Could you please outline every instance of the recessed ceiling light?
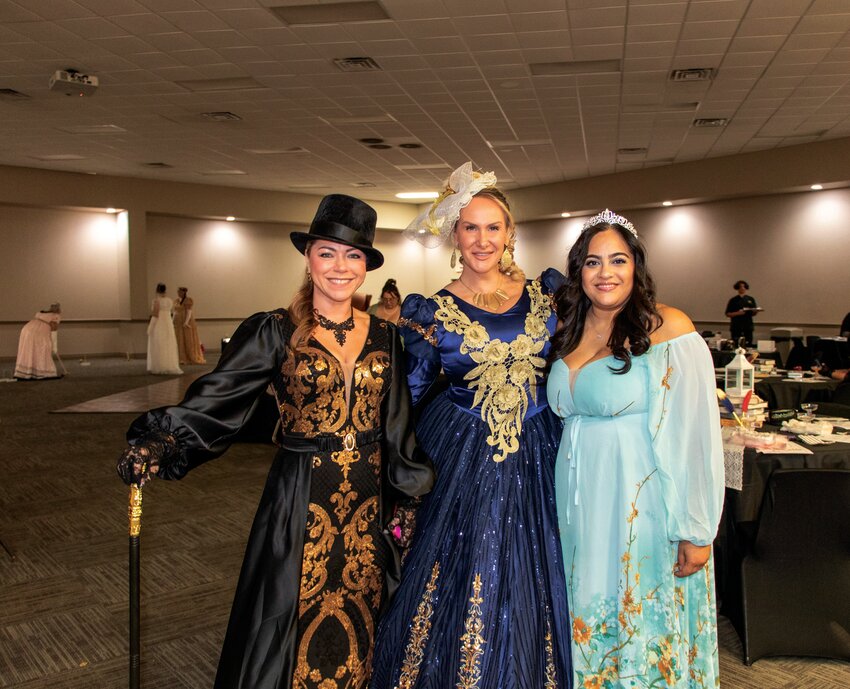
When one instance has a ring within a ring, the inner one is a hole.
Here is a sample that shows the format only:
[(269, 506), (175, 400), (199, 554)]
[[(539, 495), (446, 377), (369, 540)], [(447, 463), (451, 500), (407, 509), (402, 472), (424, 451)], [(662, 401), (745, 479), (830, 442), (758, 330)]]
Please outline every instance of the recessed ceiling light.
[(668, 207), (673, 205), (673, 202), (669, 201), (663, 201), (662, 204), (663, 206)]
[(108, 213), (113, 214), (118, 212), (118, 209), (110, 207), (111, 208), (107, 208), (106, 211)]
[(813, 190), (822, 190), (823, 188), (824, 187), (820, 184), (814, 184), (809, 187)]
[(439, 196), (439, 192), (402, 192), (395, 195), (399, 199), (434, 199)]
[(568, 212), (562, 212), (560, 217), (567, 218), (571, 217), (571, 214)]
[(235, 221), (235, 216), (227, 216), (226, 219), (226, 221), (231, 222)]

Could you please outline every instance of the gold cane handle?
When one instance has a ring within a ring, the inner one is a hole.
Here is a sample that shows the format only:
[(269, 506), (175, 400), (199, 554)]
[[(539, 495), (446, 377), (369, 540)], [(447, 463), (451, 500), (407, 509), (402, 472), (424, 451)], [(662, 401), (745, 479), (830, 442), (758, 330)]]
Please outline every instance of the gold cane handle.
[(130, 488), (129, 497), (128, 515), (129, 519), (129, 537), (140, 536), (142, 509), (142, 488), (135, 484), (131, 484)]

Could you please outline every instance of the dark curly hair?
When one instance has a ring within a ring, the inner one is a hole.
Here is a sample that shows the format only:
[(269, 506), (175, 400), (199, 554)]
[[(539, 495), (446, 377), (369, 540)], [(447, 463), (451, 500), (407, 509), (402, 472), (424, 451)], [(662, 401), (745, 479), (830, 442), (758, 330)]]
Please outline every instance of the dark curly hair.
[(657, 309), (655, 300), (656, 294), (654, 281), (647, 268), (646, 251), (641, 241), (629, 231), (617, 224), (601, 223), (583, 230), (568, 254), (566, 283), (554, 294), (554, 307), (562, 325), (551, 338), (551, 346), (548, 358), (549, 364), (577, 349), (583, 335), (585, 322), (591, 303), (582, 287), (582, 272), (591, 240), (600, 232), (612, 229), (619, 234), (628, 246), (634, 261), (634, 282), (632, 292), (627, 302), (615, 317), (612, 332), (607, 344), (615, 358), (624, 363), (620, 369), (610, 369), (618, 374), (624, 374), (631, 369), (631, 356), (643, 355), (650, 348), (650, 334), (660, 326), (663, 320)]
[(387, 279), (383, 286), (381, 290), (381, 298), (385, 293), (389, 293), (394, 295), (400, 303), (401, 301), (401, 296), (395, 279)]

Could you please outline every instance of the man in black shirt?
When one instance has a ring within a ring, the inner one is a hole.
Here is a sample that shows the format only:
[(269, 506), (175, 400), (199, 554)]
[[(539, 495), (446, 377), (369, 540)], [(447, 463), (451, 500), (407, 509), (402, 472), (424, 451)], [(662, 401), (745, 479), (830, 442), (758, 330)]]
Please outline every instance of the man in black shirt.
[(726, 309), (725, 315), (730, 318), (731, 338), (737, 346), (743, 337), (744, 345), (752, 345), (753, 333), (753, 315), (759, 310), (755, 299), (746, 293), (749, 288), (748, 282), (740, 280), (733, 285), (738, 294), (729, 300)]

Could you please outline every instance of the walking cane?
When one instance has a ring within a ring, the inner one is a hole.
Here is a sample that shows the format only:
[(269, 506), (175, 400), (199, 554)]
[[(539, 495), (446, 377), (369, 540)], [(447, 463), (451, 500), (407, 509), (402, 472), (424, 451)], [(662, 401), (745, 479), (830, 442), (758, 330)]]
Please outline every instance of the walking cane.
[(133, 483), (130, 487), (128, 512), (129, 520), (129, 689), (139, 689), (140, 683), (140, 536), (142, 509), (142, 487)]

